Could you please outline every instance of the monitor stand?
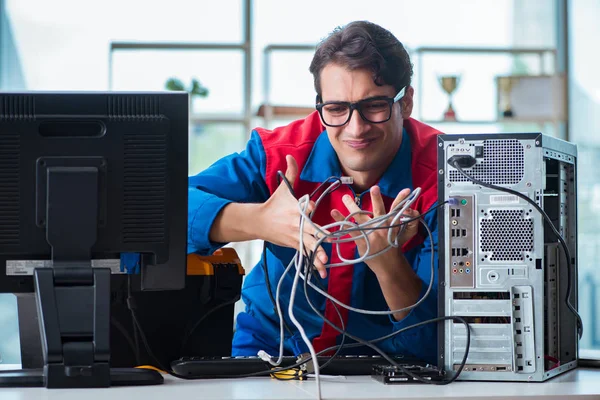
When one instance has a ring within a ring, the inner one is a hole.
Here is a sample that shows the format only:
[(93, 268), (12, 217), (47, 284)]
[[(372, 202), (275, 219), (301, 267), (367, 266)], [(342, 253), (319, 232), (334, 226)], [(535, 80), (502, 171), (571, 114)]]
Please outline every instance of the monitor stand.
[(33, 275), (43, 356), (43, 369), (0, 371), (0, 387), (92, 388), (116, 386), (162, 384), (164, 379), (160, 373), (153, 370), (129, 368), (110, 368), (110, 269), (91, 267), (91, 249), (96, 240), (98, 224), (98, 167), (70, 167), (46, 165), (43, 178), (38, 175), (38, 195), (46, 199), (45, 210), (38, 210), (38, 224), (46, 227), (47, 242), (52, 246), (53, 268), (36, 268)]

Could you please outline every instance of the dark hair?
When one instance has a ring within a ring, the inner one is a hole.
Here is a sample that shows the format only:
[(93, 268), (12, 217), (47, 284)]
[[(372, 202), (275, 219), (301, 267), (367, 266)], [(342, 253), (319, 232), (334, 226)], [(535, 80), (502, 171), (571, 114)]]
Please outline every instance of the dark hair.
[(321, 96), (320, 74), (324, 67), (330, 63), (336, 63), (351, 70), (366, 69), (372, 71), (374, 82), (378, 85), (390, 84), (398, 91), (411, 84), (413, 69), (408, 53), (401, 42), (387, 30), (376, 24), (365, 21), (357, 21), (336, 29), (318, 45), (309, 69), (314, 79), (314, 84), (317, 94)]

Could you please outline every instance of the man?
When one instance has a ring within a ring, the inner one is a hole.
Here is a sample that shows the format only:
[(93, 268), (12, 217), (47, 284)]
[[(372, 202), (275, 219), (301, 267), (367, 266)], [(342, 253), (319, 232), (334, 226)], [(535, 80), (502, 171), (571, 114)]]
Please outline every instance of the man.
[[(325, 265), (360, 257), (366, 250), (365, 240), (341, 244), (339, 253), (327, 242), (316, 250), (315, 265), (321, 277), (319, 285), (338, 300), (355, 308), (379, 311), (400, 310), (423, 300), (417, 307), (389, 315), (365, 315), (335, 305), (310, 288), (307, 295), (326, 318), (349, 333), (366, 340), (372, 340), (411, 325), (437, 317), (437, 272), (430, 294), (424, 299), (431, 277), (431, 251), (437, 268), (437, 234), (436, 211), (425, 213), (437, 201), (436, 130), (410, 118), (413, 105), (412, 66), (404, 46), (387, 30), (369, 22), (355, 22), (335, 31), (318, 46), (310, 67), (317, 95), (317, 110), (306, 118), (273, 130), (255, 128), (244, 152), (223, 158), (203, 172), (189, 179), (189, 251), (209, 254), (229, 242), (263, 239), (268, 246), (264, 259), (246, 276), (242, 294), (247, 309), (238, 315), (233, 344), (233, 356), (256, 356), (261, 349), (274, 356), (279, 353), (279, 320), (272, 299), (283, 273), (299, 246), (299, 197), (310, 193), (330, 177), (352, 177), (352, 185), (345, 184), (324, 198), (314, 213), (313, 220), (319, 227), (342, 219), (350, 213), (360, 210), (372, 211), (373, 218), (386, 214), (416, 187), (423, 189), (410, 215), (421, 215), (433, 232), (433, 243), (417, 221), (411, 222), (399, 237), (400, 247), (358, 264), (327, 269)], [(385, 353), (413, 355), (432, 363), (436, 358), (436, 325), (426, 324), (376, 343)], [(299, 286), (293, 311), (317, 352), (340, 343), (342, 335), (322, 320), (308, 305), (303, 288)], [(280, 298), (286, 321), (284, 348), (288, 356), (309, 351), (287, 313), (294, 272), (283, 279)], [(387, 229), (370, 233), (370, 255), (388, 246)], [(316, 228), (304, 223), (303, 241), (311, 252), (316, 244)], [(278, 175), (281, 170), (293, 187), (296, 199)], [(372, 354), (370, 348), (351, 348), (345, 353)], [(372, 216), (356, 215), (356, 223), (367, 222)]]

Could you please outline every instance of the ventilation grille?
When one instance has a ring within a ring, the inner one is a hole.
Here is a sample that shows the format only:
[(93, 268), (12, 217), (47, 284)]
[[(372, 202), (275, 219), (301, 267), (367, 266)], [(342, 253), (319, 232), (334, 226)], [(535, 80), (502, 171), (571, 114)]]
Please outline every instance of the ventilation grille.
[(20, 155), (20, 135), (16, 132), (11, 132), (5, 131), (0, 134), (0, 246), (18, 246), (20, 243), (20, 196), (19, 187), (20, 177), (19, 173)]
[(145, 119), (160, 118), (159, 99), (157, 96), (109, 96), (108, 101), (108, 113), (109, 119), (113, 119), (118, 120), (135, 118), (138, 119)]
[(525, 219), (525, 210), (491, 210), (484, 214), (487, 218), (488, 214), (491, 218), (482, 219), (480, 224), (481, 232), (481, 252), (491, 252), (489, 259), (493, 261), (523, 261), (525, 257), (523, 252), (529, 252), (533, 251), (534, 244), (533, 225), (533, 219), (529, 218)]
[(0, 97), (0, 121), (5, 120), (35, 120), (35, 110), (34, 99), (32, 96), (20, 95), (5, 95)]
[(166, 148), (167, 144), (166, 131), (155, 133), (147, 133), (132, 127), (132, 133), (125, 134), (124, 173), (124, 203), (123, 226), (123, 239), (125, 243), (160, 243), (165, 241), (166, 229), (165, 202), (167, 190), (166, 184), (167, 168)]
[[(491, 139), (484, 141), (483, 150), (483, 159), (472, 168), (464, 171), (469, 175), (484, 182), (497, 185), (513, 185), (518, 183), (523, 179), (524, 171), (524, 151), (522, 143), (516, 139)], [(452, 168), (449, 172), (449, 178), (450, 182), (465, 182), (470, 181), (456, 170)]]

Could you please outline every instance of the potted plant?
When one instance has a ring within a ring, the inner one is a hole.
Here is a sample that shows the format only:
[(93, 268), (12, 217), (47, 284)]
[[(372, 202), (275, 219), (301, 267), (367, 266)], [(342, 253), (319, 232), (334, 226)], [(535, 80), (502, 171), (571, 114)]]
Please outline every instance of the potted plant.
[(189, 94), (190, 108), (190, 112), (193, 113), (193, 99), (197, 97), (200, 98), (208, 96), (209, 90), (204, 86), (195, 78), (193, 78), (189, 88), (186, 88), (184, 84), (180, 79), (176, 78), (169, 78), (165, 85), (165, 89), (173, 91), (187, 91)]

